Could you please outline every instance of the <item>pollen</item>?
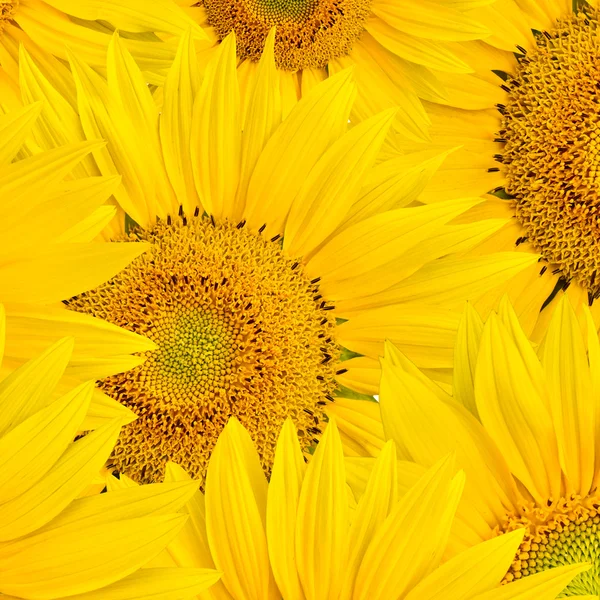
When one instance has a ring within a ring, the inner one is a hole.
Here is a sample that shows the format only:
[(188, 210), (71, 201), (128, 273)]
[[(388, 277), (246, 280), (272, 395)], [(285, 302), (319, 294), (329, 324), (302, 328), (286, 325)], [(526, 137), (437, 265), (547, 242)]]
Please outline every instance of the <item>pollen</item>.
[(547, 262), (555, 265), (565, 282), (575, 281), (587, 289), (591, 300), (600, 296), (600, 211), (599, 185), (600, 181), (600, 55), (597, 12), (588, 15), (581, 13), (557, 22), (555, 30), (537, 35), (537, 48), (521, 57), (516, 74), (505, 84), (510, 99), (501, 109), (503, 116), (499, 137), (504, 145), (501, 157), (507, 182), (506, 190), (516, 204), (516, 216), (525, 229), (526, 237)]
[(206, 8), (208, 22), (213, 28), (219, 39), (223, 39), (233, 30), (236, 35), (238, 58), (259, 61), (269, 30), (276, 25), (275, 54), (276, 64), (280, 69), (295, 71), (306, 68), (323, 68), (333, 59), (347, 55), (364, 30), (364, 23), (370, 12), (370, 0), (203, 0), (202, 4)]
[(509, 515), (503, 527), (502, 533), (525, 527), (526, 531), (525, 537), (503, 582), (507, 583), (551, 568), (579, 563), (589, 563), (591, 568), (575, 577), (567, 587), (559, 594), (558, 598), (587, 595), (595, 596), (600, 594), (600, 498), (596, 496), (581, 497), (573, 496), (567, 499), (563, 498), (544, 507), (525, 507), (520, 515)]
[(305, 452), (319, 439), (327, 405), (335, 389), (335, 370), (340, 354), (334, 338), (335, 320), (331, 306), (322, 299), (317, 281), (307, 279), (300, 262), (283, 254), (280, 239), (268, 240), (240, 225), (218, 224), (202, 216), (161, 221), (151, 230), (134, 229), (128, 240), (148, 242), (151, 248), (112, 280), (67, 302), (71, 309), (98, 317), (152, 339), (158, 348), (144, 353), (145, 362), (132, 370), (100, 381), (101, 389), (137, 414), (139, 419), (124, 427), (110, 460), (116, 469), (141, 483), (163, 481), (165, 462), (175, 461), (203, 483), (211, 451), (230, 416), (237, 416), (252, 436), (267, 475), (272, 464), (277, 437), (287, 415), (293, 419)]

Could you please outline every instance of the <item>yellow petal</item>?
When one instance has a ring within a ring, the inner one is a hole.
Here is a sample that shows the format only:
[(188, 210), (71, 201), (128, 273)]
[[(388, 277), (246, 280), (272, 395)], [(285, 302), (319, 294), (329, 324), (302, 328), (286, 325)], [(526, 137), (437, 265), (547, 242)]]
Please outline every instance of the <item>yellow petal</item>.
[(528, 576), (509, 584), (476, 596), (471, 600), (554, 600), (559, 593), (563, 590), (576, 575), (589, 569), (589, 565), (583, 565), (575, 564), (546, 570), (540, 573)]
[(220, 579), (220, 573), (214, 570), (189, 568), (185, 569), (177, 568), (146, 568), (139, 571), (111, 585), (96, 591), (69, 596), (69, 600), (159, 600), (177, 600), (194, 597), (215, 584)]
[(330, 145), (345, 132), (355, 91), (351, 73), (346, 71), (324, 81), (316, 86), (298, 103), (265, 145), (249, 182), (245, 215), (251, 228), (258, 229), (266, 224), (266, 234), (271, 236), (282, 233), (285, 221), (292, 203), (310, 172)]
[(350, 530), (348, 541), (349, 553), (348, 564), (345, 570), (344, 585), (341, 596), (343, 600), (352, 598), (357, 573), (366, 551), (375, 533), (387, 518), (395, 507), (398, 498), (397, 463), (395, 446), (393, 441), (389, 441), (384, 447), (372, 470), (364, 493), (359, 500)]
[(132, 573), (157, 554), (177, 533), (187, 517), (179, 515), (164, 515), (108, 522), (80, 527), (76, 530), (64, 527), (45, 532), (45, 528), (30, 536), (5, 544), (0, 544), (0, 565), (3, 575), (0, 585), (0, 592), (38, 600), (50, 600), (63, 595), (87, 592), (112, 583)]
[(416, 199), (447, 156), (452, 150), (441, 153), (437, 152), (432, 156), (431, 152), (414, 153), (407, 156), (399, 156), (376, 165), (366, 176), (359, 198), (351, 208), (343, 223), (344, 228), (377, 213), (406, 206)]
[(206, 211), (218, 219), (234, 218), (235, 213), (235, 199), (240, 173), (241, 133), (242, 127), (240, 97), (236, 69), (236, 50), (235, 37), (232, 32), (220, 45), (213, 60), (209, 64), (193, 107), (191, 142), (192, 162), (197, 192)]
[[(68, 446), (66, 450), (44, 477), (24, 493), (0, 506), (0, 541), (5, 541), (24, 536), (43, 526), (65, 509), (90, 483), (106, 461), (117, 440), (120, 428), (119, 420), (109, 423)], [(87, 390), (88, 395), (90, 390), (88, 385)]]
[(540, 396), (538, 384), (533, 382), (530, 373), (524, 364), (519, 352), (505, 328), (493, 312), (486, 323), (480, 347), (475, 379), (475, 396), (481, 421), (503, 455), (515, 476), (524, 484), (538, 502), (544, 503), (548, 498), (560, 496), (561, 475), (556, 437), (550, 415), (547, 408), (548, 399)]
[(594, 475), (596, 433), (595, 422), (599, 398), (592, 396), (592, 384), (585, 347), (577, 317), (567, 297), (562, 296), (551, 320), (541, 351), (541, 359), (550, 390), (551, 412), (557, 438), (561, 466), (567, 479), (567, 491), (585, 496), (590, 490)]
[(194, 46), (189, 31), (182, 38), (173, 64), (167, 75), (163, 89), (164, 98), (162, 112), (160, 119), (160, 135), (162, 151), (165, 166), (179, 202), (182, 204), (186, 215), (192, 215), (199, 202), (194, 182), (192, 161), (190, 151), (190, 141), (193, 107), (196, 96), (200, 87), (200, 75)]
[(393, 108), (364, 121), (355, 126), (338, 140), (328, 149), (310, 172), (293, 203), (286, 224), (284, 239), (284, 248), (290, 256), (304, 256), (309, 254), (335, 231), (354, 202), (362, 185), (364, 175), (373, 165), (397, 111)]
[(482, 593), (497, 587), (510, 567), (524, 535), (523, 529), (499, 536), (470, 548), (464, 552), (446, 562), (418, 585), (406, 596), (406, 600), (468, 600), (476, 594)]
[(109, 91), (115, 99), (119, 99), (124, 114), (129, 120), (135, 132), (135, 139), (139, 158), (144, 162), (140, 164), (140, 176), (146, 183), (146, 189), (153, 195), (146, 200), (150, 202), (153, 197), (154, 216), (164, 217), (177, 211), (179, 206), (167, 176), (162, 157), (159, 135), (159, 112), (145, 79), (136, 63), (121, 41), (116, 32), (112, 37), (108, 48), (107, 67), (107, 78)]
[(82, 19), (93, 21), (101, 20), (110, 22), (115, 28), (138, 33), (150, 31), (157, 31), (181, 35), (192, 26), (195, 35), (201, 38), (205, 37), (204, 33), (184, 11), (177, 7), (177, 3), (167, 2), (163, 0), (132, 0), (125, 6), (117, 0), (46, 0), (48, 4), (66, 13)]
[(490, 33), (487, 28), (471, 18), (454, 9), (429, 0), (423, 0), (417, 5), (412, 4), (407, 0), (377, 0), (372, 7), (372, 12), (393, 27), (408, 34), (428, 39), (450, 41), (470, 40), (487, 37)]
[[(23, 100), (28, 103), (43, 101), (40, 118), (33, 129), (33, 139), (44, 149), (50, 149), (76, 142), (83, 142), (85, 138), (79, 117), (71, 104), (53, 85), (54, 81), (49, 81), (22, 44), (19, 50), (19, 81)], [(92, 156), (87, 156), (72, 170), (75, 176), (82, 177), (98, 175), (99, 171), (93, 160)]]
[(380, 401), (385, 437), (396, 439), (401, 457), (429, 467), (442, 457), (451, 452), (456, 453), (457, 466), (465, 470), (467, 481), (465, 496), (473, 506), (473, 524), (479, 514), (488, 525), (489, 531), (502, 520), (507, 511), (512, 507), (516, 494), (510, 473), (505, 462), (490, 438), (473, 416), (446, 395), (432, 389), (431, 384), (405, 357), (397, 357), (402, 360), (395, 366), (390, 365), (387, 357), (390, 353), (386, 350), (386, 358), (382, 359), (382, 378), (380, 394)]
[(337, 338), (339, 343), (350, 350), (376, 359), (382, 355), (386, 338), (393, 342), (405, 354), (421, 368), (452, 368), (453, 349), (460, 316), (457, 312), (438, 307), (428, 307), (425, 311), (422, 306), (410, 304), (406, 305), (399, 304), (360, 312), (338, 327)]
[(286, 419), (278, 439), (272, 473), (269, 485), (267, 500), (266, 528), (271, 564), (275, 580), (283, 597), (289, 600), (301, 600), (305, 598), (297, 571), (296, 558), (296, 525), (300, 492), (306, 468), (304, 458), (298, 442), (297, 433), (291, 419)]
[(81, 426), (81, 431), (86, 431), (96, 429), (111, 421), (118, 420), (123, 426), (132, 422), (138, 417), (135, 413), (125, 406), (109, 397), (98, 389), (94, 389), (89, 408), (85, 418)]
[(465, 299), (476, 298), (493, 287), (498, 286), (537, 262), (539, 256), (532, 254), (509, 252), (478, 257), (449, 257), (428, 263), (411, 276), (398, 283), (387, 299), (397, 302), (423, 302), (435, 297), (435, 303), (449, 307), (462, 308)]
[(39, 201), (41, 192), (47, 192), (52, 186), (61, 180), (88, 154), (93, 150), (105, 146), (104, 142), (92, 141), (74, 144), (39, 153), (31, 157), (0, 168), (0, 187), (4, 190), (0, 205), (6, 217), (0, 226), (3, 230), (9, 228), (12, 220), (23, 213), (23, 201), (28, 206), (34, 206)]
[(0, 441), (0, 502), (7, 502), (25, 492), (47, 473), (61, 456), (77, 432), (89, 405), (93, 384), (84, 384), (71, 393), (41, 409), (5, 434)]
[(333, 238), (311, 257), (306, 267), (309, 277), (321, 277), (323, 289), (329, 298), (336, 299), (347, 296), (369, 295), (388, 288), (417, 269), (419, 265), (409, 266), (399, 265), (397, 259), (406, 251), (434, 235), (443, 225), (480, 201), (478, 200), (461, 200), (411, 208), (399, 209), (375, 215), (348, 228)]
[(249, 92), (249, 98), (242, 139), (242, 147), (240, 180), (237, 193), (236, 208), (243, 213), (246, 203), (246, 198), (249, 182), (261, 154), (271, 136), (281, 123), (282, 117), (282, 100), (280, 88), (280, 73), (275, 64), (274, 52), (275, 28), (273, 28), (267, 37), (263, 51), (255, 74), (253, 78), (253, 86)]
[(31, 247), (33, 239), (38, 246), (51, 241), (61, 242), (68, 241), (91, 241), (93, 238), (75, 240), (67, 235), (70, 229), (74, 230), (81, 226), (86, 219), (93, 215), (100, 208), (108, 208), (114, 216), (114, 206), (102, 207), (118, 186), (120, 179), (116, 177), (85, 177), (60, 184), (50, 193), (41, 195), (35, 206), (27, 206), (27, 211), (23, 211), (21, 223), (17, 224), (3, 235), (3, 243), (15, 253), (17, 249)]
[(265, 520), (267, 496), (267, 484), (253, 444), (249, 435), (243, 427), (235, 418), (231, 418), (217, 441), (209, 464), (206, 483), (206, 527), (209, 544), (216, 567), (223, 573), (222, 582), (234, 598), (279, 598), (270, 568), (265, 529)]
[(383, 448), (385, 441), (381, 419), (379, 404), (373, 401), (352, 399), (340, 397), (336, 397), (334, 402), (326, 407), (327, 416), (334, 416), (345, 447), (345, 453), (348, 454), (347, 446), (350, 442), (360, 456), (370, 456), (377, 457)]
[(28, 362), (2, 380), (0, 384), (0, 404), (3, 408), (0, 418), (0, 436), (20, 424), (50, 403), (54, 389), (61, 378), (73, 352), (74, 338), (63, 338), (48, 348), (38, 357)]
[(440, 461), (433, 467), (404, 495), (372, 537), (357, 574), (354, 595), (354, 600), (386, 600), (402, 596), (435, 568), (440, 562), (464, 483), (464, 475), (453, 477), (454, 469), (452, 460), (447, 458)]
[(9, 164), (20, 149), (39, 116), (43, 106), (41, 102), (35, 102), (20, 109), (12, 111), (0, 117), (0, 165), (4, 166)]
[(389, 25), (382, 19), (372, 16), (365, 23), (365, 29), (383, 46), (400, 57), (426, 67), (454, 73), (467, 73), (472, 72), (472, 68), (454, 54), (446, 47), (437, 41), (416, 37), (410, 33), (406, 33)]
[(148, 245), (143, 243), (57, 243), (48, 245), (39, 253), (21, 256), (20, 260), (0, 267), (0, 296), (7, 302), (19, 302), (25, 299), (42, 304), (58, 302), (94, 288), (111, 278), (147, 249)]
[(116, 175), (122, 176), (121, 186), (115, 191), (115, 197), (123, 209), (140, 225), (145, 226), (155, 222), (155, 189), (149, 186), (144, 167), (145, 153), (140, 150), (134, 128), (116, 99), (110, 94), (107, 82), (84, 62), (77, 54), (71, 53), (68, 58), (77, 88), (77, 106), (82, 125), (87, 138), (99, 138), (107, 140), (108, 145), (94, 152), (94, 158), (102, 174), (107, 176)]
[(483, 322), (478, 314), (473, 308), (468, 302), (460, 322), (457, 334), (454, 357), (453, 397), (464, 406), (477, 418), (478, 415), (474, 391), (474, 379), (477, 359), (483, 328)]
[(308, 465), (300, 495), (296, 528), (296, 559), (300, 580), (307, 600), (327, 600), (338, 597), (345, 576), (346, 556), (348, 549), (348, 507), (343, 452), (335, 421), (330, 420), (314, 454)]

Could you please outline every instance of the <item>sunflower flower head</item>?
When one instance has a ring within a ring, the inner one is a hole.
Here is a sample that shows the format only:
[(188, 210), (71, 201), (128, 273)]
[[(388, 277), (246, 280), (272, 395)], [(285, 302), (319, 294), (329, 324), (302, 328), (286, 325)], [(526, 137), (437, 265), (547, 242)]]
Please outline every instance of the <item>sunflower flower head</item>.
[[(98, 426), (94, 425), (93, 382), (85, 382), (62, 395), (55, 393), (73, 349), (73, 339), (65, 338), (0, 381), (0, 516), (0, 593), (5, 597), (28, 600), (57, 600), (64, 597), (94, 599), (111, 597), (140, 598), (157, 593), (176, 598), (198, 593), (214, 584), (220, 573), (206, 569), (141, 568), (161, 552), (185, 525), (186, 517), (176, 511), (195, 494), (197, 482), (159, 484), (121, 492), (110, 498), (106, 495), (86, 495), (86, 489), (94, 483), (119, 434), (120, 427), (133, 417), (108, 419)], [(0, 304), (0, 355), (3, 348), (6, 328), (4, 308)], [(105, 397), (105, 408), (115, 402)]]
[[(474, 305), (483, 313), (492, 309), (506, 292), (526, 330), (537, 343), (543, 337), (552, 311), (563, 291), (568, 294), (579, 312), (583, 297), (590, 304), (594, 318), (598, 323), (600, 303), (598, 238), (598, 147), (597, 98), (600, 55), (598, 40), (598, 9), (581, 2), (535, 0), (526, 4), (505, 0), (473, 9), (473, 16), (488, 26), (493, 35), (478, 41), (464, 43), (459, 54), (473, 69), (473, 73), (456, 75), (445, 101), (427, 101), (425, 107), (431, 122), (431, 142), (435, 148), (459, 148), (452, 152), (418, 199), (429, 204), (443, 198), (475, 194), (487, 195), (485, 205), (477, 208), (465, 222), (502, 215), (514, 217), (510, 222), (473, 251), (482, 256), (504, 251), (539, 253), (540, 264), (528, 268)], [(397, 137), (396, 150), (412, 152), (423, 146)]]
[[(402, 469), (393, 442), (388, 442), (376, 460), (363, 492), (355, 498), (347, 484), (343, 449), (334, 418), (330, 421), (312, 459), (306, 463), (291, 420), (286, 420), (278, 440), (271, 479), (267, 483), (250, 436), (235, 418), (223, 430), (210, 460), (205, 493), (199, 492), (184, 507), (195, 526), (186, 528), (167, 548), (171, 560), (178, 566), (216, 567), (223, 573), (221, 581), (210, 590), (214, 596), (240, 600), (247, 598), (314, 600), (387, 600), (395, 597), (410, 600), (438, 600), (451, 597), (466, 600), (498, 600), (515, 597), (524, 600), (551, 600), (573, 577), (588, 568), (584, 565), (572, 565), (547, 571), (502, 587), (501, 582), (523, 538), (522, 529), (480, 544), (442, 563), (464, 482), (464, 473), (455, 471), (453, 457), (445, 457), (420, 474), (409, 487), (398, 477)], [(167, 480), (185, 481), (187, 476), (179, 466), (170, 463), (167, 469)], [(108, 496), (124, 484), (110, 477)]]
[(600, 517), (598, 442), (600, 434), (598, 417), (600, 346), (590, 313), (584, 306), (585, 322), (584, 333), (567, 297), (560, 300), (541, 345), (534, 347), (524, 333), (509, 302), (505, 299), (498, 314), (492, 313), (484, 324), (472, 308), (465, 313), (457, 344), (453, 398), (444, 393), (390, 344), (384, 362), (381, 398), (382, 419), (386, 436), (396, 439), (404, 457), (426, 466), (440, 454), (454, 450), (472, 485), (467, 484), (461, 526), (454, 531), (455, 549), (523, 527), (526, 532), (514, 562), (505, 577), (505, 582), (523, 580), (552, 567), (587, 561), (593, 568), (577, 576), (559, 597), (599, 594), (600, 555), (597, 542)]
[[(92, 155), (102, 175), (123, 175), (114, 196), (128, 218), (115, 219), (102, 234), (129, 247), (142, 245), (149, 250), (105, 284), (68, 300), (70, 308), (147, 336), (158, 346), (144, 354), (145, 362), (127, 373), (103, 379), (102, 388), (141, 418), (125, 427), (112, 458), (119, 470), (141, 482), (162, 480), (166, 460), (174, 460), (202, 481), (216, 439), (231, 416), (236, 416), (253, 436), (267, 474), (272, 464), (278, 433), (286, 417), (291, 415), (306, 453), (320, 437), (327, 407), (338, 396), (377, 392), (384, 328), (393, 320), (393, 336), (424, 368), (444, 374), (451, 368), (452, 345), (461, 312), (443, 306), (446, 298), (462, 298), (514, 274), (536, 258), (518, 256), (489, 268), (485, 259), (456, 279), (447, 278), (447, 261), (504, 225), (502, 219), (455, 227), (454, 218), (480, 201), (466, 198), (429, 207), (408, 206), (437, 163), (437, 157), (376, 162), (396, 110), (386, 110), (350, 128), (347, 121), (357, 90), (349, 69), (317, 85), (284, 116), (274, 57), (274, 32), (270, 33), (251, 96), (241, 99), (236, 64), (236, 40), (232, 34), (221, 44), (202, 77), (191, 35), (184, 37), (166, 82), (160, 111), (136, 63), (116, 34), (108, 51), (107, 81), (72, 54), (71, 65), (77, 91), (78, 113), (68, 127), (51, 111), (42, 114), (43, 127), (35, 130), (38, 137), (59, 131), (69, 139), (101, 135), (108, 143)], [(29, 98), (56, 101), (57, 92), (23, 52), (23, 87)]]
[(524, 236), (548, 263), (555, 264), (566, 281), (575, 281), (587, 291), (591, 300), (600, 297), (600, 281), (596, 281), (600, 267), (600, 251), (597, 242), (599, 228), (598, 211), (600, 204), (597, 189), (599, 170), (598, 125), (595, 117), (600, 69), (600, 47), (598, 43), (598, 14), (593, 10), (590, 14), (582, 12), (560, 19), (550, 33), (536, 35), (536, 48), (520, 58), (518, 67), (507, 83), (508, 99), (501, 109), (502, 115), (499, 137), (503, 140), (501, 154), (507, 193), (514, 198), (517, 218), (524, 228)]

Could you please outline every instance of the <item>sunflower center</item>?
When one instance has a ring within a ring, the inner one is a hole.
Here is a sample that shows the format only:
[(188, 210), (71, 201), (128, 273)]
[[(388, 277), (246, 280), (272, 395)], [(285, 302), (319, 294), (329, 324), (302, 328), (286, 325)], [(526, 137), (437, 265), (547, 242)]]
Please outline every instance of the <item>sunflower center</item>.
[(280, 243), (226, 223), (214, 224), (209, 218), (197, 217), (158, 224), (150, 231), (136, 230), (129, 239), (149, 242), (151, 249), (109, 282), (68, 302), (69, 308), (96, 316), (152, 339), (158, 348), (145, 354), (146, 362), (132, 370), (103, 380), (100, 388), (139, 415), (137, 420), (124, 428), (111, 458), (115, 468), (142, 483), (162, 480), (166, 460), (173, 460), (203, 482), (211, 450), (230, 416), (236, 416), (250, 433), (262, 458), (265, 471), (269, 472), (280, 427), (287, 416), (292, 416), (305, 451), (318, 440), (325, 407), (335, 388), (335, 367), (340, 355), (333, 336), (336, 318), (319, 293), (317, 281), (307, 280), (300, 263), (283, 255)]
[(515, 200), (517, 217), (525, 229), (527, 238), (546, 260), (557, 267), (566, 283), (574, 279), (589, 291), (590, 301), (600, 296), (600, 210), (599, 184), (600, 180), (600, 119), (598, 115), (600, 104), (600, 45), (598, 41), (598, 21), (596, 13), (592, 16), (580, 13), (559, 22), (553, 31), (538, 35), (536, 49), (520, 59), (516, 73), (505, 86), (509, 91), (509, 101), (499, 108), (503, 114), (500, 141), (505, 142), (500, 160), (506, 165), (507, 191)]
[(584, 498), (574, 497), (563, 499), (549, 507), (529, 507), (520, 515), (510, 515), (502, 528), (503, 532), (525, 527), (527, 532), (515, 559), (504, 580), (508, 582), (552, 568), (584, 562), (591, 563), (591, 569), (578, 575), (562, 592), (558, 598), (585, 595), (596, 595), (600, 593), (600, 498), (593, 496)]
[(13, 19), (15, 13), (17, 8), (18, 8), (19, 0), (0, 0), (0, 33), (4, 27), (7, 22)]
[(321, 68), (326, 66), (331, 60), (348, 54), (363, 30), (363, 23), (370, 13), (370, 0), (201, 0), (207, 12), (208, 22), (221, 40), (235, 30), (239, 58), (256, 61), (260, 58), (268, 32), (273, 26), (277, 26), (275, 45), (275, 58), (279, 68), (292, 71), (308, 68)]

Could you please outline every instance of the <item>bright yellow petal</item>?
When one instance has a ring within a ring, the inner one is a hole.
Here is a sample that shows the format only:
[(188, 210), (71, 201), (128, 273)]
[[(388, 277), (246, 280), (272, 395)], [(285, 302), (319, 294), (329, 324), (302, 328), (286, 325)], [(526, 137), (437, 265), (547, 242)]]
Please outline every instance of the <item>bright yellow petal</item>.
[(386, 600), (403, 596), (419, 581), (436, 568), (441, 560), (464, 482), (464, 476), (460, 474), (454, 477), (453, 460), (446, 458), (436, 464), (404, 495), (372, 537), (357, 574), (354, 595), (354, 600)]
[(271, 136), (258, 160), (249, 183), (246, 208), (244, 214), (252, 228), (257, 229), (266, 224), (266, 235), (272, 236), (283, 232), (283, 227), (291, 205), (310, 172), (330, 145), (346, 131), (350, 109), (355, 93), (351, 72), (346, 71), (324, 81), (298, 102), (289, 115)]
[(488, 29), (480, 24), (475, 20), (454, 9), (429, 0), (420, 1), (417, 5), (411, 3), (407, 0), (376, 0), (372, 6), (372, 12), (393, 27), (408, 34), (428, 39), (452, 41), (470, 40), (487, 37), (490, 33)]
[(524, 530), (518, 530), (497, 537), (477, 545), (454, 557), (445, 563), (417, 586), (406, 596), (406, 600), (469, 600), (476, 594), (482, 593), (498, 586), (509, 568), (523, 538)]
[(379, 164), (372, 169), (365, 178), (359, 198), (351, 208), (343, 223), (344, 228), (369, 217), (377, 213), (406, 206), (417, 198), (435, 172), (440, 166), (451, 151), (433, 153), (429, 152), (416, 153), (406, 156), (399, 156)]
[(222, 582), (234, 598), (279, 598), (270, 568), (265, 529), (265, 521), (267, 498), (267, 484), (253, 444), (249, 435), (243, 427), (235, 418), (231, 418), (222, 433), (213, 451), (208, 469), (206, 483), (206, 527), (210, 548), (217, 569), (223, 572)]
[(584, 341), (581, 334), (579, 322), (567, 297), (563, 296), (558, 305), (549, 326), (541, 351), (541, 358), (550, 390), (550, 404), (558, 445), (561, 466), (567, 480), (567, 491), (585, 496), (589, 493), (594, 476), (596, 431), (595, 423), (598, 399), (592, 395), (592, 385)]
[(220, 574), (216, 571), (207, 569), (155, 568), (145, 568), (111, 585), (95, 591), (67, 597), (71, 600), (177, 600), (184, 598), (191, 598), (213, 586), (220, 579)]
[(321, 277), (321, 286), (329, 298), (336, 299), (347, 297), (366, 296), (388, 288), (415, 271), (420, 265), (398, 265), (398, 259), (411, 248), (431, 237), (446, 223), (478, 202), (478, 199), (439, 203), (435, 205), (401, 209), (375, 215), (346, 229), (334, 237), (313, 255), (305, 267), (310, 277)]
[(35, 534), (6, 544), (0, 544), (0, 566), (3, 576), (0, 586), (0, 592), (44, 600), (50, 600), (68, 594), (84, 593), (113, 583), (134, 572), (156, 555), (177, 533), (187, 517), (179, 515), (164, 515), (115, 521), (103, 520), (100, 524), (72, 527), (50, 528), (58, 522), (56, 518)]
[(453, 394), (454, 398), (468, 409), (474, 416), (478, 417), (477, 408), (474, 391), (474, 379), (478, 352), (484, 325), (480, 317), (471, 304), (467, 304), (459, 325), (456, 341), (454, 356), (454, 367)]
[(240, 173), (241, 147), (241, 108), (236, 66), (236, 50), (235, 37), (232, 32), (220, 45), (214, 58), (208, 66), (193, 108), (191, 139), (192, 162), (197, 192), (206, 211), (217, 219), (237, 219), (235, 199)]
[(346, 566), (346, 555), (348, 551), (348, 504), (343, 453), (340, 437), (334, 420), (330, 420), (307, 469), (300, 495), (296, 528), (296, 559), (299, 577), (307, 600), (327, 600), (338, 597), (341, 590)]
[(141, 32), (154, 31), (170, 33), (178, 36), (183, 34), (188, 29), (192, 28), (195, 35), (200, 38), (205, 37), (202, 29), (173, 2), (167, 2), (163, 0), (130, 0), (125, 6), (117, 0), (44, 0), (50, 5), (66, 13), (82, 19), (92, 21), (101, 20), (110, 22), (115, 28), (131, 32)]
[(283, 426), (278, 440), (267, 499), (266, 531), (272, 570), (279, 589), (283, 597), (289, 600), (301, 600), (305, 598), (297, 571), (296, 558), (296, 526), (300, 492), (306, 470), (304, 458), (298, 442), (297, 433), (291, 419), (287, 419)]
[(2, 380), (0, 384), (0, 404), (3, 408), (0, 418), (0, 436), (20, 424), (50, 403), (54, 389), (61, 378), (73, 352), (74, 342), (73, 338), (63, 338), (48, 348), (39, 356), (31, 360), (20, 368)]
[(200, 85), (200, 75), (194, 46), (189, 31), (181, 40), (175, 60), (167, 75), (163, 89), (164, 98), (160, 122), (160, 138), (164, 163), (178, 200), (183, 206), (186, 215), (193, 215), (199, 201), (194, 182), (190, 146), (193, 107)]
[(13, 428), (0, 439), (0, 502), (7, 502), (26, 492), (48, 472), (65, 451), (69, 443), (74, 439), (89, 405), (93, 385), (84, 384), (80, 388), (43, 408)]
[(246, 196), (250, 180), (260, 156), (268, 141), (282, 121), (282, 98), (280, 88), (280, 71), (275, 67), (274, 51), (275, 29), (273, 28), (265, 41), (264, 49), (253, 79), (253, 86), (249, 92), (248, 108), (246, 113), (242, 141), (242, 152), (240, 180), (237, 193), (236, 208), (243, 213), (246, 205)]
[[(576, 575), (589, 569), (589, 565), (580, 565), (577, 564), (551, 569), (525, 577), (520, 580), (476, 596), (471, 600), (554, 600), (559, 593), (563, 590)], [(593, 596), (582, 596), (582, 600), (588, 598), (592, 600)]]
[(179, 206), (168, 178), (162, 157), (159, 133), (159, 111), (153, 99), (147, 83), (138, 66), (118, 36), (115, 32), (108, 47), (107, 68), (108, 91), (120, 102), (125, 118), (129, 119), (135, 133), (135, 141), (137, 149), (137, 156), (141, 163), (140, 177), (145, 181), (147, 193), (153, 195), (146, 199), (154, 205), (153, 216), (164, 217), (177, 211)]
[[(60, 513), (86, 488), (101, 469), (117, 440), (121, 424), (118, 420), (107, 424), (68, 446), (64, 453), (54, 464), (49, 472), (38, 482), (13, 500), (3, 503), (0, 509), (0, 541), (7, 541), (22, 537), (43, 526)], [(89, 395), (92, 387), (87, 386), (85, 392)], [(72, 400), (76, 400), (75, 393)]]
[(39, 116), (43, 107), (42, 102), (35, 102), (1, 116), (0, 119), (0, 166), (6, 166), (10, 163), (22, 146)]
[(549, 498), (560, 496), (561, 475), (556, 438), (548, 409), (548, 399), (539, 395), (540, 384), (532, 381), (531, 374), (525, 366), (518, 350), (505, 328), (493, 312), (486, 322), (482, 338), (475, 377), (475, 396), (481, 421), (503, 455), (515, 475), (527, 488), (538, 502), (543, 503)]
[(365, 173), (371, 168), (378, 154), (397, 110), (391, 109), (358, 124), (333, 144), (324, 154), (308, 175), (293, 203), (286, 224), (284, 236), (284, 249), (290, 256), (304, 256), (309, 254), (323, 242), (340, 224), (357, 197), (362, 186)]
[(11, 258), (15, 261), (0, 267), (0, 296), (7, 302), (19, 302), (26, 298), (30, 301), (42, 304), (58, 302), (94, 288), (108, 280), (124, 268), (135, 258), (147, 250), (147, 244), (141, 243), (56, 243), (43, 247), (41, 252), (36, 251), (28, 256), (21, 253), (19, 261), (10, 255), (1, 256), (3, 260)]
[(482, 533), (489, 532), (503, 519), (506, 512), (512, 508), (516, 495), (511, 475), (505, 462), (490, 438), (472, 415), (446, 395), (432, 390), (430, 382), (404, 357), (396, 366), (390, 365), (387, 358), (391, 352), (386, 351), (386, 358), (382, 359), (382, 377), (380, 400), (385, 437), (396, 439), (401, 457), (429, 467), (448, 453), (455, 452), (457, 465), (465, 470), (468, 479), (464, 497), (473, 505), (472, 523), (479, 527)]
[(355, 580), (366, 551), (375, 533), (388, 517), (394, 509), (398, 499), (397, 465), (396, 452), (394, 442), (390, 441), (384, 447), (379, 457), (375, 462), (364, 493), (360, 498), (349, 533), (348, 546), (350, 550), (348, 560), (348, 564), (345, 570), (344, 585), (341, 596), (342, 600), (350, 600), (353, 596)]

